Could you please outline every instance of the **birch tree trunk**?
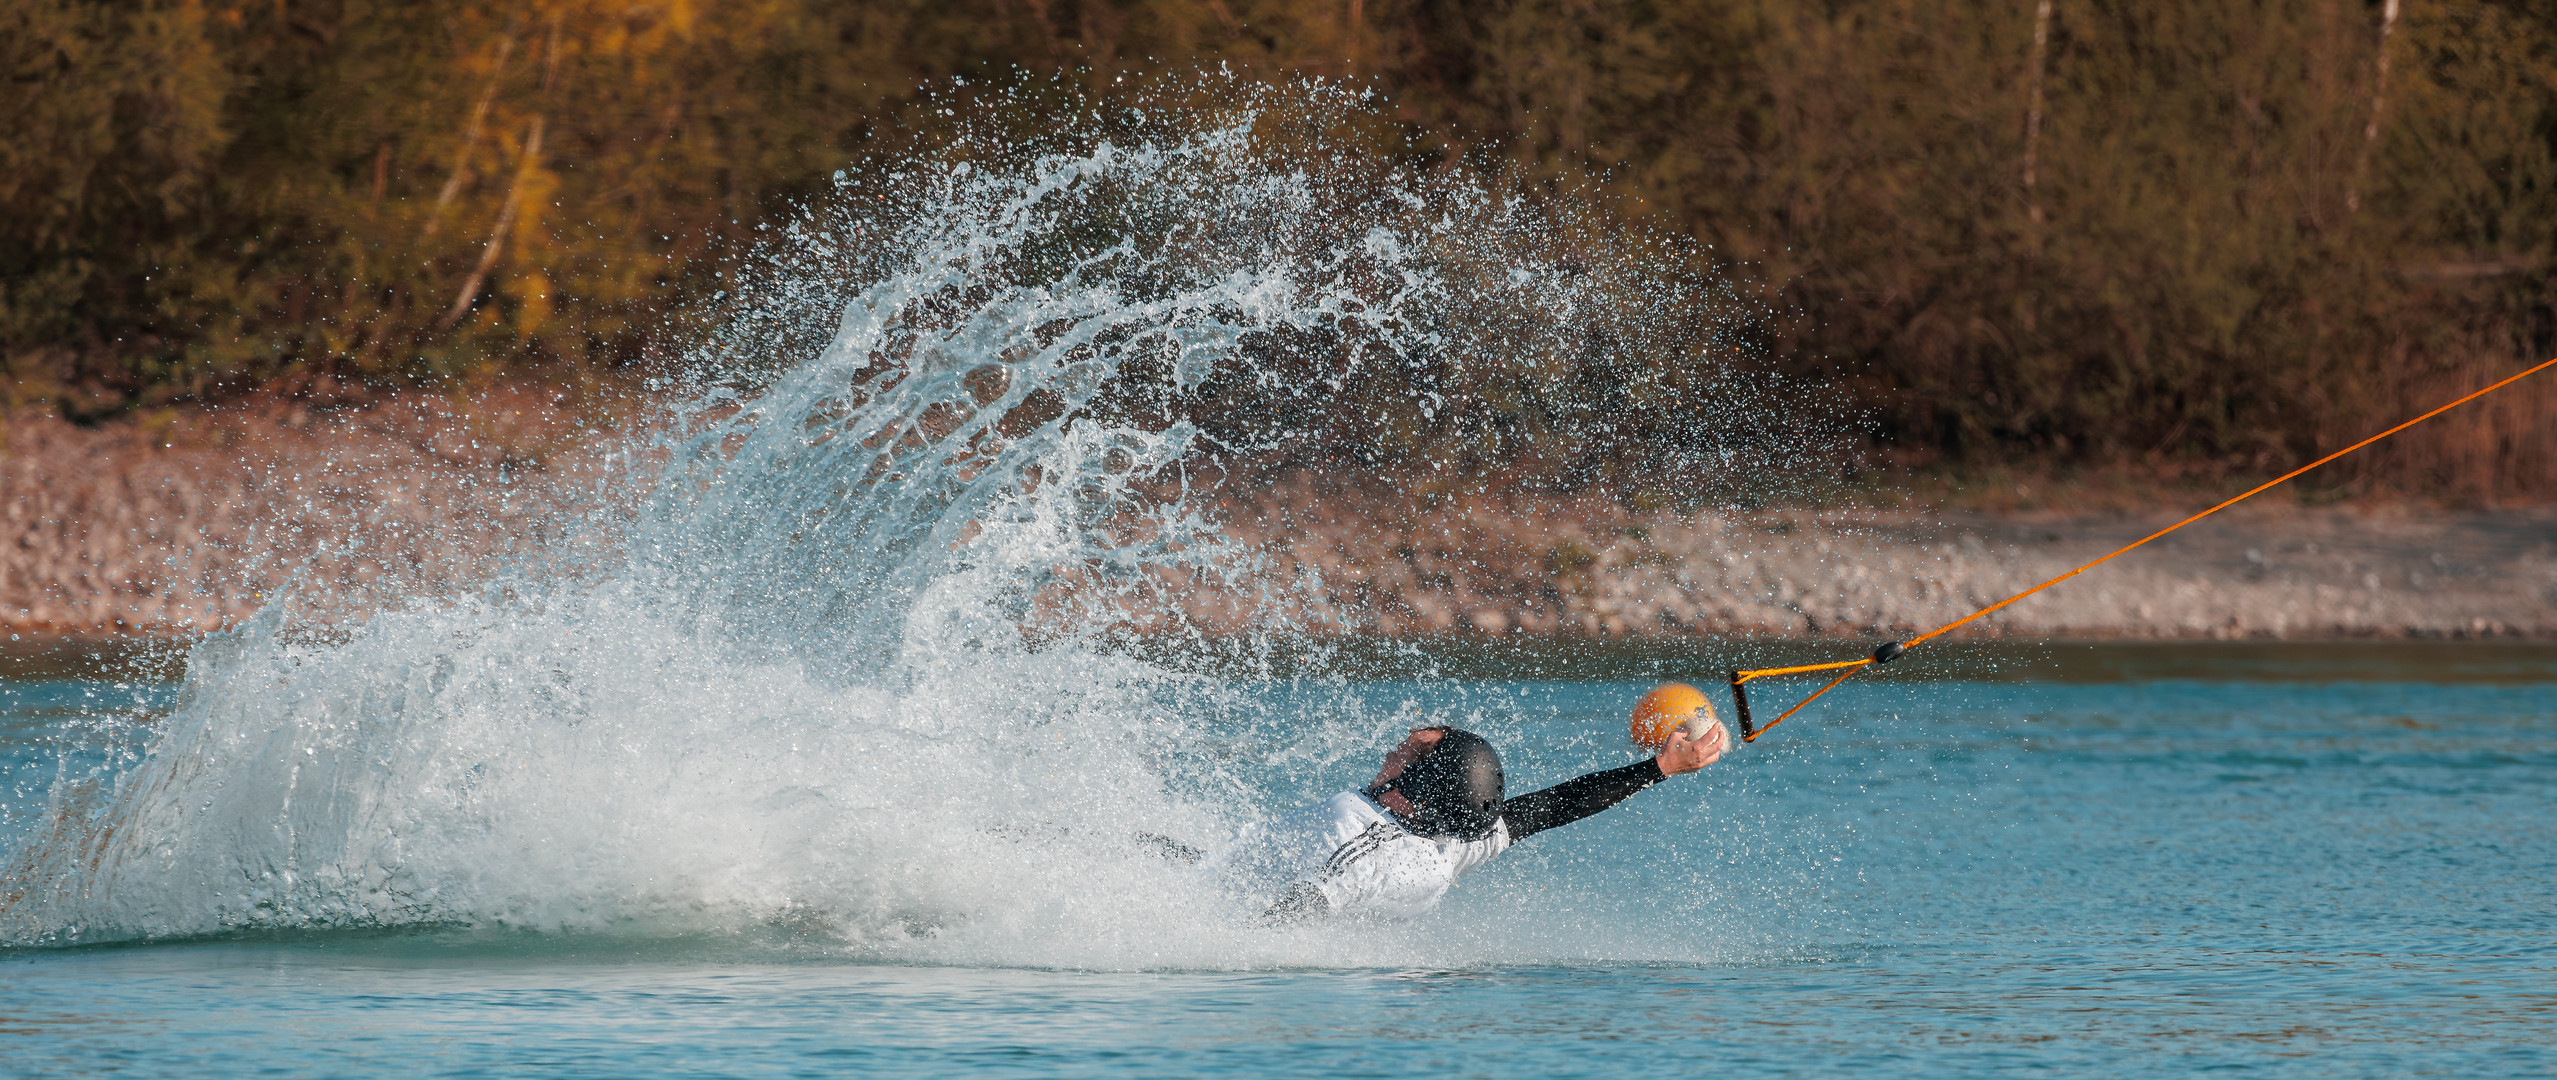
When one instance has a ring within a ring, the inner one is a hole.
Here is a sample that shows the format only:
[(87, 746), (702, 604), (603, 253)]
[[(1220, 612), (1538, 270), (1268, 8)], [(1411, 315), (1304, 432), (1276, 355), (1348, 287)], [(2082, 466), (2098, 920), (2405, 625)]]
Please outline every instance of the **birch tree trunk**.
[(439, 228), (445, 211), (469, 176), (470, 160), (477, 148), (482, 127), (500, 86), (504, 69), (516, 42), (511, 30), (500, 42), (483, 90), (474, 106), (464, 130), (461, 149), (455, 158), (453, 168), (437, 196), (432, 213), (425, 227), (425, 235), (431, 238)]
[(516, 174), (478, 262), (461, 287), (452, 306), (434, 326), (438, 332), (449, 330), (468, 313), (485, 280), (498, 261), (507, 235), (517, 217), (525, 176), (538, 166), (544, 135), (545, 117), (537, 115), (532, 118), (519, 159)]

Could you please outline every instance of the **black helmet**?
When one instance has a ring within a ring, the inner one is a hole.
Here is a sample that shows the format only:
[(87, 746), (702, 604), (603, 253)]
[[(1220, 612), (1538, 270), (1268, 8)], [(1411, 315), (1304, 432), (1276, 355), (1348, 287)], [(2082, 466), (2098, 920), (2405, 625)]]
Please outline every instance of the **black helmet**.
[(1433, 837), (1472, 840), (1488, 835), (1499, 817), (1504, 795), (1504, 775), (1498, 755), (1490, 743), (1476, 734), (1448, 727), (1435, 746), (1396, 777), (1373, 790), (1375, 795), (1387, 790), (1400, 791), (1415, 809), (1407, 824), (1417, 834)]

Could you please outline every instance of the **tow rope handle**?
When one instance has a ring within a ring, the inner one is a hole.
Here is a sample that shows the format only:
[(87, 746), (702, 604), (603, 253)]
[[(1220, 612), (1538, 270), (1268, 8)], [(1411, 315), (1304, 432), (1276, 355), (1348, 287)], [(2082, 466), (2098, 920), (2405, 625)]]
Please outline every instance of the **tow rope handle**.
[[(1793, 715), (1809, 702), (1866, 666), (1887, 664), (1907, 650), (1907, 644), (1894, 640), (1878, 646), (1869, 658), (1844, 662), (1773, 669), (1731, 671), (1729, 681), (1735, 705), (1735, 711), (1744, 742), (1753, 742), (1758, 735)], [(1820, 691), (1788, 710), (1761, 728), (1754, 726), (1745, 685), (1751, 679), (1764, 676), (1842, 669), (1841, 673)]]

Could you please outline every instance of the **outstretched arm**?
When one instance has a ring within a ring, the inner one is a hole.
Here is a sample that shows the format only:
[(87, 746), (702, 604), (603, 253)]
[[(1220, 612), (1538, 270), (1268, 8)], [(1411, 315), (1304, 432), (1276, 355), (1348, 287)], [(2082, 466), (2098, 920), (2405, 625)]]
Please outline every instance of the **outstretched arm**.
[(1623, 767), (1587, 774), (1539, 791), (1504, 800), (1502, 814), (1512, 843), (1542, 831), (1580, 820), (1610, 807), (1665, 777), (1655, 760), (1647, 759)]
[(1621, 767), (1584, 775), (1554, 786), (1504, 801), (1502, 812), (1511, 841), (1588, 817), (1610, 807), (1666, 777), (1691, 772), (1720, 758), (1728, 739), (1717, 722), (1702, 739), (1689, 739), (1683, 731), (1674, 733), (1669, 744), (1658, 756)]

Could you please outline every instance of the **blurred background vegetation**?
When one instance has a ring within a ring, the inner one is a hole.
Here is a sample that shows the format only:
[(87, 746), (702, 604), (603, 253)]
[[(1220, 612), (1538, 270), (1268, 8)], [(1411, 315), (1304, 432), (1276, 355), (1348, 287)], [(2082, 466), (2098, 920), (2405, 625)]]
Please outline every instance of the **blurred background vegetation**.
[[(367, 386), (613, 380), (664, 362), (693, 340), (682, 302), (710, 292), (756, 223), (781, 217), (846, 161), (932, 133), (947, 78), (1064, 77), (1105, 98), (1133, 76), (1224, 64), (1258, 78), (1343, 77), (1378, 88), (1405, 155), (1437, 167), (1489, 169), (1533, 189), (1589, 191), (1630, 223), (1696, 239), (1698, 257), (1779, 309), (1753, 364), (1827, 383), (1863, 408), (1882, 456), (1962, 468), (2108, 468), (2216, 478), (2285, 466), (2557, 350), (2557, 11), (2544, 0), (1197, 0), (446, 0), (12, 0), (0, 12), (0, 344), (13, 400), (85, 423), (262, 389), (331, 399)], [(2349, 484), (2487, 500), (2557, 496), (2557, 378), (2540, 380), (2355, 464)], [(1558, 381), (1604, 395), (1608, 377)]]

